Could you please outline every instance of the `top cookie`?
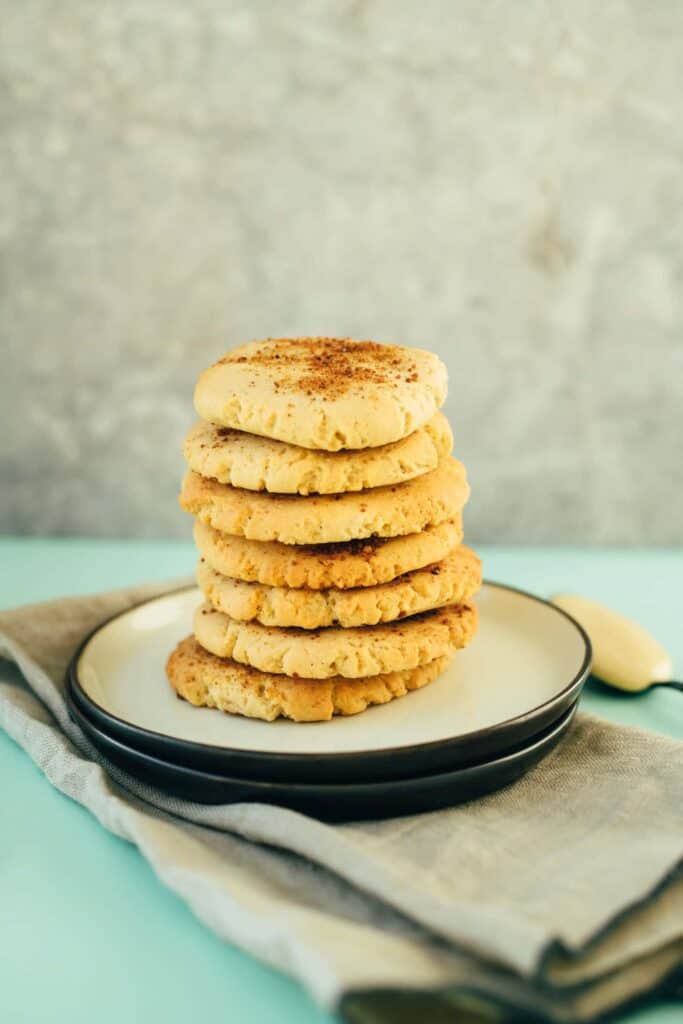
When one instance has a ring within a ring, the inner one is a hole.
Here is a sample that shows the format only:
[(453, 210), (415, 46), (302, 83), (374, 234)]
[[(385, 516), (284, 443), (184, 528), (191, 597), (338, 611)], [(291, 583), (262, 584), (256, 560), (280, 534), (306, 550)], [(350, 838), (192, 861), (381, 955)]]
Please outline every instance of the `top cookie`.
[(447, 389), (447, 370), (436, 355), (421, 350), (346, 339), (316, 337), (254, 341), (233, 350), (200, 375), (195, 392), (195, 408), (202, 419), (223, 426), (283, 441), (306, 448), (333, 451), (374, 447), (398, 441), (426, 423), (443, 403)]

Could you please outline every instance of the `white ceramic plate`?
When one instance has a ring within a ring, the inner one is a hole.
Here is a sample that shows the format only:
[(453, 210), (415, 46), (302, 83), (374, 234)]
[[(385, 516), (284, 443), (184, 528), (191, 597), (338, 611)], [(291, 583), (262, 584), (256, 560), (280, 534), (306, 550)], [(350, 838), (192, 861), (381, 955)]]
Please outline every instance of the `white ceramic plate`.
[(176, 592), (131, 609), (99, 627), (86, 641), (73, 660), (70, 673), (73, 698), (100, 728), (141, 749), (193, 766), (234, 771), (254, 777), (270, 777), (275, 769), (281, 779), (397, 777), (472, 762), (509, 750), (554, 722), (576, 699), (590, 668), (590, 643), (573, 619), (548, 603), (523, 592), (487, 582), (478, 596), (480, 628), (470, 647), (458, 653), (452, 665), (434, 684), (357, 716), (320, 723), (263, 722), (194, 707), (178, 699), (165, 678), (164, 664), (173, 646), (191, 631), (192, 613), (202, 597), (196, 588)]

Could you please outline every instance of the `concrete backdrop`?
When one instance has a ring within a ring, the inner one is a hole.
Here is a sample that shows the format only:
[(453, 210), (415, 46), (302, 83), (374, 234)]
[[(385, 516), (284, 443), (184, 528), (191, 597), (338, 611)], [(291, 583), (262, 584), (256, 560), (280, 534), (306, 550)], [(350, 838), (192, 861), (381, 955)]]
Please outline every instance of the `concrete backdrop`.
[(670, 543), (683, 541), (681, 470), (683, 213), (683, 5), (677, 2), (482, 2), (478, 0), (239, 3), (234, 0), (62, 0), (2, 0), (0, 232), (2, 259), (0, 410), (0, 531), (21, 533), (188, 536), (191, 524), (176, 507), (181, 438), (192, 420), (191, 393), (197, 371), (235, 343), (267, 334), (333, 333), (433, 347), (448, 363), (452, 377), (448, 411), (475, 490), (467, 522), (470, 538), (488, 541)]

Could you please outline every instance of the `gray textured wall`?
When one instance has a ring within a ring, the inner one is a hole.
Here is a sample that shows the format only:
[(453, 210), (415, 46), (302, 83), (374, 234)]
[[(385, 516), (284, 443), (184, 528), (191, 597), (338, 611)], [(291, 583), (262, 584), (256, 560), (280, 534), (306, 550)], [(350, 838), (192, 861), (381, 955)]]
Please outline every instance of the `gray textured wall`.
[(238, 341), (269, 334), (338, 333), (433, 347), (451, 366), (449, 411), (475, 490), (468, 521), (470, 536), (480, 540), (660, 543), (683, 541), (681, 463), (683, 212), (683, 5), (678, 2), (483, 2), (479, 0), (238, 3), (233, 0), (62, 0), (1, 0), (2, 170), (0, 177), (0, 231), (2, 254), (0, 529), (13, 532), (188, 536), (190, 523), (175, 506), (182, 435), (192, 420), (191, 391), (198, 370)]

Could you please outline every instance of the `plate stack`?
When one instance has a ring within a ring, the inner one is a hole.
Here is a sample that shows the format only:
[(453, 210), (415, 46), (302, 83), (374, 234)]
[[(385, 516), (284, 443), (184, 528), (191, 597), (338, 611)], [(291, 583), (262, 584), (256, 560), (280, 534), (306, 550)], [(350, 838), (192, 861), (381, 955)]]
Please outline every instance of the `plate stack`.
[(446, 369), (436, 356), (419, 350), (329, 338), (267, 340), (239, 347), (200, 376), (194, 401), (202, 420), (188, 435), (184, 451), (190, 467), (180, 498), (181, 506), (196, 517), (195, 537), (201, 556), (197, 576), (206, 601), (195, 614), (193, 636), (181, 643), (167, 663), (171, 686), (191, 703), (270, 721), (282, 716), (300, 722), (328, 720), (335, 714), (353, 715), (431, 683), (474, 635), (478, 617), (471, 599), (482, 583), (479, 559), (462, 544), (462, 509), (470, 493), (463, 465), (451, 456), (452, 436), (446, 419), (437, 411), (446, 396)]
[[(194, 516), (201, 598), (195, 589), (158, 599), (154, 612), (136, 608), (96, 631), (73, 660), (70, 675), (71, 712), (96, 745), (116, 764), (177, 795), (200, 801), (266, 800), (336, 819), (403, 814), (452, 804), (509, 782), (544, 755), (567, 728), (591, 660), (586, 638), (570, 617), (531, 596), (482, 582), (479, 558), (462, 543), (462, 511), (470, 493), (463, 465), (451, 455), (453, 434), (439, 409), (446, 397), (447, 371), (435, 355), (419, 350), (325, 337), (256, 341), (236, 349), (201, 374), (194, 397), (200, 418), (184, 442), (188, 468), (179, 503)], [(478, 628), (478, 611), (472, 600), (477, 592), (483, 627), (470, 651), (465, 649)], [(180, 639), (192, 618), (192, 634)]]

